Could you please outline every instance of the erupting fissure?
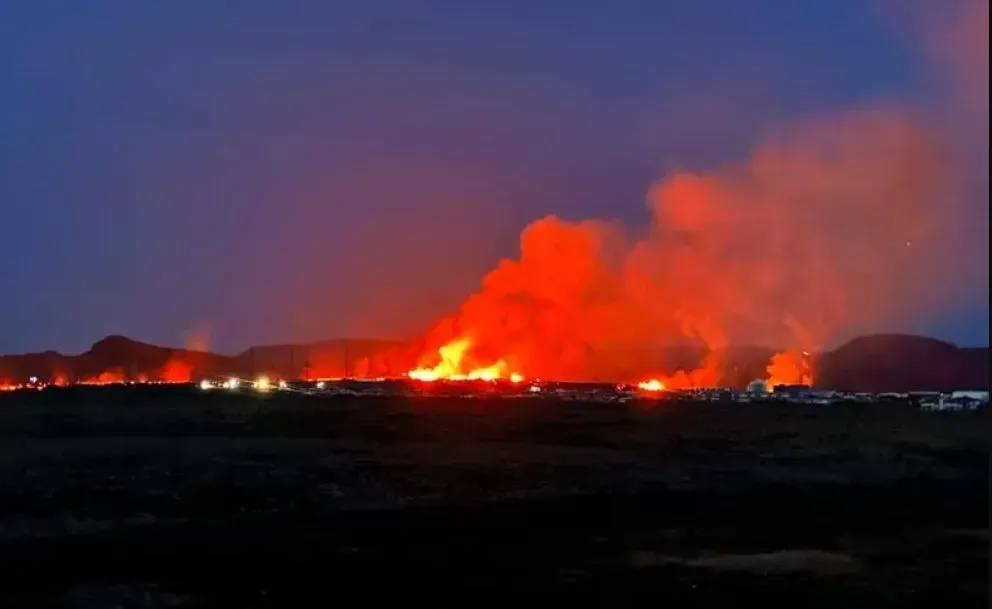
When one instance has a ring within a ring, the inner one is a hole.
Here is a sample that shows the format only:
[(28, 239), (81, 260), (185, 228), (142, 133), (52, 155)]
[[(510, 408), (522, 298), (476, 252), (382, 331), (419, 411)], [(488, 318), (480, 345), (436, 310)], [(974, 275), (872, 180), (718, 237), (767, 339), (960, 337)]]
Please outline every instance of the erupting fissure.
[(406, 374), (412, 379), (425, 382), (440, 380), (459, 381), (493, 381), (507, 379), (514, 383), (523, 382), (523, 376), (517, 373), (509, 371), (506, 363), (503, 359), (485, 366), (470, 366), (468, 356), (473, 343), (467, 338), (461, 338), (450, 342), (440, 347), (437, 352), (440, 361), (432, 367), (421, 367), (410, 371)]
[[(438, 322), (426, 335), (419, 367), (407, 373), (413, 380), (496, 380), (518, 375), (560, 380), (642, 381), (672, 390), (745, 384), (761, 375), (773, 385), (812, 383), (812, 353), (851, 331), (905, 320), (927, 306), (919, 295), (934, 290), (947, 216), (935, 204), (948, 187), (939, 142), (907, 112), (897, 107), (873, 106), (785, 129), (758, 146), (747, 160), (708, 172), (675, 172), (649, 189), (650, 226), (631, 231), (616, 222), (597, 220), (569, 221), (551, 215), (531, 223), (521, 234), (519, 256), (502, 260), (453, 315)], [(726, 369), (734, 346), (772, 344), (788, 347), (761, 366), (748, 370)], [(657, 356), (662, 345), (702, 344), (708, 353), (698, 365)]]
[[(966, 152), (988, 152), (988, 0), (962, 0), (940, 22), (928, 20), (922, 43), (945, 85), (939, 100), (955, 110), (954, 128), (936, 123), (925, 109), (885, 98), (775, 127), (746, 157), (709, 170), (669, 172), (647, 191), (648, 223), (632, 227), (601, 219), (571, 221), (550, 215), (536, 220), (522, 230), (518, 255), (500, 261), (452, 315), (436, 323), (423, 339), (411, 379), (505, 379), (514, 374), (543, 379), (643, 383), (642, 391), (738, 385), (765, 378), (768, 386), (812, 383), (815, 362), (810, 356), (851, 335), (916, 324), (969, 279), (988, 277), (981, 245), (989, 249), (979, 202), (987, 209), (987, 161), (975, 165), (986, 173), (974, 176)], [(785, 348), (766, 361), (739, 356), (758, 344)], [(671, 355), (663, 346), (689, 344), (693, 355)], [(984, 199), (973, 200), (971, 193), (984, 184)], [(978, 135), (974, 142), (963, 137), (966, 132)]]

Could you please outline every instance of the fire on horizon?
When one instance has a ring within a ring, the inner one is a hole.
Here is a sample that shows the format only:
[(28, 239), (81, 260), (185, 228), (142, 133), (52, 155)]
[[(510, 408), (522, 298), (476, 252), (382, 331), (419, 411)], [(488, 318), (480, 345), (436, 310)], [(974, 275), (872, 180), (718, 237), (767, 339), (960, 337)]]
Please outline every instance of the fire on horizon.
[[(764, 366), (766, 384), (812, 384), (817, 367), (813, 356), (839, 340), (870, 329), (902, 327), (932, 311), (940, 292), (974, 270), (973, 244), (954, 238), (971, 211), (965, 177), (973, 160), (960, 153), (963, 130), (988, 134), (988, 2), (965, 1), (938, 25), (927, 24), (919, 45), (940, 82), (935, 98), (947, 108), (979, 108), (979, 114), (937, 119), (926, 104), (891, 97), (855, 102), (838, 110), (773, 125), (746, 155), (707, 169), (671, 169), (646, 190), (647, 219), (638, 225), (615, 218), (567, 219), (553, 215), (540, 216), (522, 229), (517, 253), (498, 262), (451, 314), (438, 318), (422, 336), (410, 366), (393, 371), (417, 382), (611, 379), (661, 390), (717, 386), (728, 364), (725, 353), (734, 345), (782, 345)], [(196, 369), (179, 356), (150, 371), (103, 370), (79, 380), (84, 383), (191, 382)], [(709, 353), (699, 365), (674, 371), (654, 369), (638, 354), (651, 347), (685, 342), (703, 344)], [(355, 365), (354, 377), (379, 377), (369, 355)], [(446, 281), (442, 267), (423, 272), (439, 283)], [(57, 371), (51, 382), (68, 382)]]

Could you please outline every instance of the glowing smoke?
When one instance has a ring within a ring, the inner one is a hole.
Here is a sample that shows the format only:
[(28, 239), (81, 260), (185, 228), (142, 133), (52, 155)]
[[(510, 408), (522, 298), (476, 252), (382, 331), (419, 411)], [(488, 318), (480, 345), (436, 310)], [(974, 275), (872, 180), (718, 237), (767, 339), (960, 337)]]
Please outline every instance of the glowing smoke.
[[(936, 143), (900, 109), (874, 107), (799, 126), (763, 143), (745, 163), (704, 174), (675, 174), (656, 184), (648, 196), (654, 222), (643, 235), (627, 235), (615, 224), (593, 221), (571, 223), (552, 216), (536, 221), (523, 231), (519, 259), (502, 261), (452, 319), (439, 324), (434, 333), (436, 345), (464, 336), (470, 338), (476, 365), (500, 359), (529, 376), (580, 378), (611, 375), (597, 354), (616, 354), (647, 345), (696, 338), (715, 351), (737, 343), (772, 342), (811, 351), (842, 332), (909, 315), (934, 270), (944, 216), (934, 207), (944, 176)], [(707, 361), (708, 377), (719, 372), (719, 361)]]
[[(907, 324), (934, 307), (936, 293), (955, 288), (964, 240), (955, 243), (956, 224), (965, 210), (947, 139), (911, 108), (879, 102), (787, 126), (760, 143), (746, 160), (706, 173), (674, 173), (653, 186), (647, 198), (653, 221), (644, 231), (631, 233), (608, 221), (569, 222), (553, 216), (534, 221), (521, 235), (519, 257), (501, 261), (453, 317), (443, 320), (431, 332), (421, 365), (435, 367), (437, 349), (454, 340), (468, 340), (472, 347), (461, 355), (467, 367), (486, 366), (498, 361), (526, 375), (554, 378), (616, 378), (644, 364), (630, 359), (642, 347), (687, 339), (702, 341), (711, 351), (701, 367), (665, 380), (666, 387), (716, 384), (721, 376), (723, 349), (734, 344), (771, 344), (789, 346), (789, 351), (774, 357), (767, 371), (774, 382), (802, 382), (811, 380), (810, 359), (804, 355), (851, 334)], [(987, 152), (987, 2), (984, 31), (984, 45), (969, 42), (961, 48), (943, 46), (940, 58), (967, 72), (974, 53), (985, 53), (985, 146)], [(966, 16), (951, 21), (971, 25)]]

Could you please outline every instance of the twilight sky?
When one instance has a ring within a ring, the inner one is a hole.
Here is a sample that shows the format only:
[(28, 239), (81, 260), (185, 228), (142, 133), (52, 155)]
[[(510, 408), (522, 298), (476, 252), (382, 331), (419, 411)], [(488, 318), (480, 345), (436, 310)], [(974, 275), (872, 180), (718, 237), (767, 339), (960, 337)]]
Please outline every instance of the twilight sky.
[[(988, 255), (988, 157), (987, 2), (985, 31), (984, 125), (952, 120), (940, 66), (963, 63), (940, 36), (928, 36), (941, 15), (910, 15), (905, 2), (760, 0), (501, 2), (369, 0), (342, 1), (23, 1), (0, 5), (0, 352), (53, 349), (76, 353), (109, 332), (169, 345), (207, 337), (211, 348), (231, 352), (256, 343), (352, 336), (411, 335), (460, 303), (501, 256), (514, 255), (520, 228), (541, 215), (619, 218), (632, 228), (646, 222), (645, 194), (652, 183), (674, 168), (705, 168), (742, 158), (763, 134), (788, 121), (875, 99), (898, 99), (921, 109), (959, 142), (975, 216), (961, 219), (979, 257)], [(987, 344), (989, 335), (988, 265), (983, 262), (932, 314), (905, 328), (968, 344)]]

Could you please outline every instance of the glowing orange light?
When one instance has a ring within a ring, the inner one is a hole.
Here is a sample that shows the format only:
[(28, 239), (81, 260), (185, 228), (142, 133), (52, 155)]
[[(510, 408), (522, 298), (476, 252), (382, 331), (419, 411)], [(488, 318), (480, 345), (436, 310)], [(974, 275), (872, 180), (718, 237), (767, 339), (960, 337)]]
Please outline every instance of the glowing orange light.
[(637, 387), (643, 391), (656, 392), (664, 391), (666, 387), (662, 382), (656, 379), (651, 379), (646, 381), (642, 381), (637, 384)]
[[(488, 366), (476, 367), (465, 371), (465, 356), (471, 346), (471, 341), (465, 337), (446, 344), (438, 349), (440, 362), (431, 368), (423, 367), (412, 370), (406, 374), (409, 378), (423, 382), (431, 382), (441, 379), (452, 381), (482, 381), (491, 382), (507, 377), (507, 365), (505, 361), (500, 360)], [(508, 377), (512, 382), (517, 383), (523, 381), (523, 376), (517, 373), (511, 373)]]

